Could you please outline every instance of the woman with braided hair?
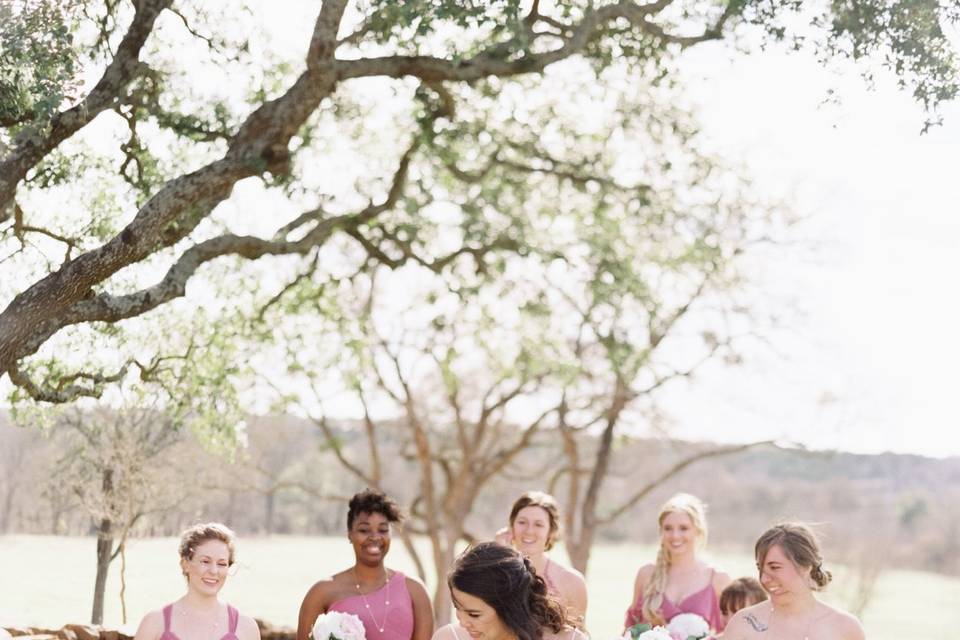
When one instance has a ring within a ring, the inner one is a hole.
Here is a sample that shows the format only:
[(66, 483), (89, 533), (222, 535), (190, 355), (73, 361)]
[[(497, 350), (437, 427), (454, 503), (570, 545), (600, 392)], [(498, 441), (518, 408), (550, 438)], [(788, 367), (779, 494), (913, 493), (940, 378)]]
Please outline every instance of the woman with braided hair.
[(546, 583), (536, 572), (531, 562), (516, 550), (494, 542), (484, 542), (471, 547), (460, 556), (448, 577), (448, 583), (458, 622), (444, 626), (435, 633), (432, 640), (586, 640), (588, 636), (568, 623), (563, 607), (549, 596)]
[(865, 640), (865, 635), (861, 625), (855, 616), (821, 602), (814, 593), (825, 588), (832, 578), (831, 573), (824, 569), (818, 538), (807, 524), (788, 522), (773, 526), (761, 535), (754, 547), (760, 582), (771, 599), (739, 610), (731, 619), (723, 636), (724, 640), (771, 640), (778, 639), (817, 640)]
[(705, 545), (707, 537), (706, 509), (702, 501), (692, 495), (682, 493), (672, 496), (662, 507), (658, 515), (660, 546), (655, 563), (642, 566), (636, 575), (632, 604), (626, 613), (625, 628), (638, 623), (665, 625), (675, 616), (681, 613), (694, 613), (702, 617), (714, 632), (722, 631), (724, 625), (719, 606), (719, 593), (731, 582), (728, 575), (709, 566), (698, 558), (697, 552)]

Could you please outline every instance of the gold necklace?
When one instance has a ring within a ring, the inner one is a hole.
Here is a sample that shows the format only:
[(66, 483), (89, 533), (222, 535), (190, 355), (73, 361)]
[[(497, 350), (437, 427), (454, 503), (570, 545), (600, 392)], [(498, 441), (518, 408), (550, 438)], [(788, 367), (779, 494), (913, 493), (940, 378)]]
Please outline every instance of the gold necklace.
[[(378, 622), (365, 595), (361, 590), (359, 579), (356, 572), (356, 568), (354, 566), (352, 569), (355, 581), (355, 587), (363, 602), (366, 610), (369, 615), (371, 620), (380, 633), (384, 633), (386, 625), (387, 618), (389, 614), (390, 596), (390, 578), (389, 573), (385, 569), (385, 584), (386, 590), (384, 606), (384, 616), (382, 624)], [(370, 592), (376, 591), (384, 587), (379, 587)]]

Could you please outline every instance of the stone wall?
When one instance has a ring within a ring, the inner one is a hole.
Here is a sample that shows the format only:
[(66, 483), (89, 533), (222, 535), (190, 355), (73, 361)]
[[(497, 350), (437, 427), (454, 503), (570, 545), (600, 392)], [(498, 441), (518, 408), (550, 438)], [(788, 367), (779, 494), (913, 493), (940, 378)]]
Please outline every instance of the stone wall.
[[(132, 640), (133, 636), (128, 631), (103, 627), (94, 625), (68, 624), (59, 629), (51, 629), (36, 627), (5, 627), (6, 631), (17, 640)], [(277, 627), (258, 619), (256, 621), (260, 629), (262, 640), (296, 640), (296, 630), (288, 627)], [(0, 633), (0, 639), (4, 634)]]

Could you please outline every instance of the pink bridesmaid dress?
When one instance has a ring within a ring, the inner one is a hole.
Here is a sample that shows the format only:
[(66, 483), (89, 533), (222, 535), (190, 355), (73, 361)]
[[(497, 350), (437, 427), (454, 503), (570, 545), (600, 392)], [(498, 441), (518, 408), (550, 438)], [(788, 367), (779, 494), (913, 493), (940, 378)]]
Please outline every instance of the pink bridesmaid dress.
[(411, 640), (414, 629), (414, 616), (412, 599), (406, 585), (406, 579), (403, 573), (396, 571), (381, 589), (365, 594), (352, 596), (336, 601), (329, 606), (329, 611), (338, 611), (356, 615), (364, 625), (366, 640)]
[[(677, 615), (683, 613), (693, 613), (699, 615), (706, 620), (712, 630), (718, 632), (723, 630), (724, 625), (718, 599), (713, 586), (713, 571), (706, 586), (675, 603), (667, 597), (663, 597), (660, 611), (663, 618), (668, 622)], [(635, 624), (647, 622), (642, 615), (643, 599), (642, 594), (636, 603), (626, 613), (625, 627), (629, 627)]]

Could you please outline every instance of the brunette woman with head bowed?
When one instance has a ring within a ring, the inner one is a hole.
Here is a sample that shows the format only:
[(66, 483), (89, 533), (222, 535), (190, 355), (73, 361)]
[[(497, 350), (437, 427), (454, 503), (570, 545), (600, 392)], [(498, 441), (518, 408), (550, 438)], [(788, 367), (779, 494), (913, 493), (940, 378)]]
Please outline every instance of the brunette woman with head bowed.
[(392, 525), (400, 522), (401, 516), (396, 503), (385, 495), (376, 491), (366, 490), (353, 496), (349, 503), (347, 518), (348, 539), (352, 545), (355, 561), (352, 566), (314, 584), (303, 599), (298, 619), (297, 640), (307, 640), (318, 616), (329, 611), (339, 611), (356, 615), (364, 625), (366, 640), (429, 640), (433, 632), (433, 616), (432, 605), (422, 582), (383, 565), (390, 546)]
[(755, 546), (755, 555), (761, 583), (771, 599), (740, 610), (731, 619), (724, 634), (724, 640), (768, 640), (772, 638), (807, 640), (864, 640), (865, 636), (861, 624), (853, 615), (821, 602), (814, 594), (827, 586), (831, 580), (831, 573), (823, 568), (819, 542), (810, 527), (801, 523), (781, 523), (769, 529), (761, 535)]
[(559, 510), (556, 500), (550, 495), (536, 490), (521, 495), (512, 506), (509, 518), (509, 527), (498, 532), (496, 540), (502, 544), (511, 545), (530, 560), (539, 576), (545, 580), (549, 594), (558, 600), (565, 609), (567, 621), (584, 629), (587, 604), (587, 589), (584, 577), (580, 572), (556, 562), (546, 554), (557, 543), (559, 536)]
[(458, 622), (441, 627), (433, 636), (434, 640), (587, 640), (583, 632), (567, 623), (564, 610), (556, 600), (548, 596), (546, 583), (536, 572), (531, 561), (516, 550), (495, 542), (483, 542), (469, 549), (460, 556), (447, 579)]
[(719, 605), (719, 594), (730, 581), (728, 575), (708, 565), (698, 557), (698, 551), (705, 545), (707, 537), (706, 508), (700, 500), (692, 495), (681, 493), (670, 498), (661, 508), (658, 517), (660, 545), (655, 563), (642, 566), (636, 575), (632, 604), (626, 615), (625, 628), (644, 622), (655, 626), (667, 624), (673, 617), (681, 613), (693, 613), (703, 617), (713, 632), (723, 631), (724, 624)]
[(218, 599), (219, 592), (226, 582), (230, 568), (235, 563), (235, 534), (220, 522), (194, 525), (182, 533), (179, 548), (181, 570), (186, 580), (187, 593), (171, 604), (148, 614), (142, 619), (133, 640), (260, 640), (260, 631), (253, 619), (238, 613), (236, 609)]

